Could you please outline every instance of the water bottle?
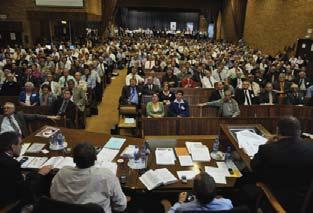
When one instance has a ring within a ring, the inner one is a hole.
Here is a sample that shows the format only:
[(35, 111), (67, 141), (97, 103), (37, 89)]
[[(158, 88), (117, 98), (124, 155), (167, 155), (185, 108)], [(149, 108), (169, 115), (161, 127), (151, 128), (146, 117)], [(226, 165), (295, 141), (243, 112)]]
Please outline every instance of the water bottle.
[(228, 146), (225, 154), (225, 161), (228, 162), (226, 161), (231, 161), (232, 159), (232, 155), (231, 150), (232, 152), (231, 147), (232, 146)]
[(134, 155), (134, 161), (137, 161), (138, 160), (140, 156), (139, 155), (139, 148), (136, 144), (135, 146)]
[(216, 137), (216, 138), (213, 144), (212, 152), (215, 153), (219, 151), (219, 146), (220, 142), (219, 137)]

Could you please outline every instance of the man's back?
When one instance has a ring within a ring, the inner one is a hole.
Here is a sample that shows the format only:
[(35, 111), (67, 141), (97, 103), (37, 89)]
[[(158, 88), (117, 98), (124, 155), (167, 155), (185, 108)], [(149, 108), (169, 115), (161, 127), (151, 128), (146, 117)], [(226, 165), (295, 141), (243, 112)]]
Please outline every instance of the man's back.
[(93, 166), (85, 169), (82, 169), (70, 167), (65, 167), (59, 171), (53, 179), (50, 191), (51, 197), (54, 199), (70, 203), (82, 204), (91, 203), (95, 203), (99, 205), (103, 208), (105, 212), (111, 212), (111, 208), (118, 211), (123, 211), (126, 207), (126, 198), (121, 189), (119, 182), (117, 178), (113, 173), (106, 169), (102, 168), (97, 168)]
[(259, 147), (259, 151), (251, 162), (251, 166), (258, 179), (267, 184), (272, 189), (274, 193), (287, 209), (292, 209), (302, 204), (304, 197), (309, 185), (313, 178), (313, 170), (312, 172), (313, 164), (313, 144), (309, 142), (306, 142), (300, 139), (290, 138), (285, 138), (273, 143), (267, 144)]

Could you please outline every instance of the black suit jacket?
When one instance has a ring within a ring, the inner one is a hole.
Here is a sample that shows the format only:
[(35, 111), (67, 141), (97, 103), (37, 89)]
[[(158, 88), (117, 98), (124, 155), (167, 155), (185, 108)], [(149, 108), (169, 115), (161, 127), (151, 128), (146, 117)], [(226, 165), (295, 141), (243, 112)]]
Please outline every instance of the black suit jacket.
[(6, 81), (2, 86), (2, 87), (0, 91), (0, 95), (3, 96), (18, 96), (20, 91), (20, 88), (18, 83), (13, 81), (13, 82)]
[(37, 193), (40, 191), (41, 184), (45, 181), (43, 180), (43, 176), (37, 173), (29, 173), (24, 180), (21, 172), (20, 163), (11, 157), (4, 153), (0, 153), (0, 168), (1, 172), (0, 179), (0, 207), (3, 207), (13, 203), (21, 199), (23, 203), (27, 203), (31, 201), (32, 197), (32, 192)]
[[(260, 104), (265, 103), (269, 103), (269, 94), (268, 92), (264, 92), (260, 94), (260, 96), (259, 100)], [(276, 93), (274, 92), (272, 92), (273, 100), (273, 104), (278, 104), (278, 97)]]
[[(312, 84), (309, 78), (305, 77), (304, 79), (304, 83), (306, 87), (307, 88), (311, 86)], [(296, 85), (297, 83), (300, 89), (300, 78), (296, 78), (295, 81)]]
[(303, 204), (304, 197), (309, 185), (313, 178), (313, 158), (312, 160), (313, 152), (313, 143), (309, 142), (306, 142), (299, 138), (285, 138), (273, 143), (262, 145), (260, 146), (257, 154), (256, 154), (251, 162), (251, 167), (258, 180), (262, 181), (268, 185), (274, 194), (287, 210), (287, 212), (300, 212), (299, 206)]
[(220, 90), (215, 90), (217, 89), (213, 90), (211, 95), (209, 99), (209, 101), (213, 101), (221, 99), (221, 97), (219, 91)]
[[(70, 100), (67, 106), (64, 114), (66, 117), (68, 119), (74, 122), (75, 118), (76, 110), (76, 105), (71, 101)], [(63, 98), (58, 98), (54, 103), (51, 109), (52, 109), (52, 114), (57, 115), (61, 107), (63, 102)]]
[[(121, 105), (126, 105), (128, 104), (128, 100), (131, 94), (131, 86), (124, 86), (122, 90), (122, 93), (119, 101)], [(138, 86), (135, 87), (138, 95), (138, 104), (142, 103), (141, 102), (141, 99), (142, 89)]]
[(155, 93), (159, 93), (159, 88), (158, 86), (153, 84), (152, 86), (152, 90), (150, 90), (148, 85), (144, 85), (142, 89), (142, 93), (145, 95), (153, 95)]
[[(235, 99), (238, 103), (240, 105), (244, 105), (245, 101), (245, 94), (243, 89), (236, 89), (235, 94)], [(250, 95), (251, 104), (257, 104), (258, 102), (257, 98), (254, 95), (253, 91), (249, 90), (248, 91)]]
[[(18, 124), (21, 130), (23, 137), (25, 137), (29, 135), (28, 126), (28, 122), (30, 122), (36, 120), (43, 120), (47, 119), (47, 117), (46, 115), (30, 114), (25, 114), (22, 112), (16, 112), (15, 114), (14, 112), (14, 117)], [(0, 115), (0, 127), (1, 127), (4, 117), (3, 115)]]

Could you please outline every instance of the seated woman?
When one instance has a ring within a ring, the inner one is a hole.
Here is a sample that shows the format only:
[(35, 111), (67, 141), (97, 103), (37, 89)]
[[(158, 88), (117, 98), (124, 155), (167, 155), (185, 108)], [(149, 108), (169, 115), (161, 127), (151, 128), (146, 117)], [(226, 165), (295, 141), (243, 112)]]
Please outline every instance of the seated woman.
[(159, 102), (159, 98), (157, 93), (155, 93), (152, 95), (152, 99), (151, 102), (148, 102), (146, 107), (147, 117), (152, 118), (159, 118), (164, 117), (164, 106), (162, 102)]
[(170, 86), (166, 81), (163, 85), (163, 89), (159, 94), (159, 100), (165, 104), (165, 105), (169, 105), (173, 100), (174, 102), (175, 97), (174, 93), (170, 91)]
[(41, 87), (41, 92), (39, 97), (40, 101), (40, 105), (43, 106), (52, 106), (52, 104), (56, 101), (57, 97), (51, 92), (51, 89), (49, 85), (45, 84)]
[(31, 82), (26, 82), (25, 85), (25, 91), (22, 91), (19, 95), (19, 99), (20, 105), (25, 106), (34, 106), (39, 105), (39, 96), (34, 90), (34, 84)]

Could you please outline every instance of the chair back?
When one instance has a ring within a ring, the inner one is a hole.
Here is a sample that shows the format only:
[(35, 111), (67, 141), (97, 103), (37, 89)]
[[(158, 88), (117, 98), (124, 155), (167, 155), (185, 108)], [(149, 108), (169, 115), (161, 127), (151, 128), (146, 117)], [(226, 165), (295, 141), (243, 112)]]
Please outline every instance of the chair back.
[(34, 207), (33, 213), (68, 213), (72, 212), (79, 213), (104, 213), (104, 210), (99, 205), (91, 203), (85, 204), (72, 204), (64, 202), (51, 199), (47, 197), (41, 197)]

